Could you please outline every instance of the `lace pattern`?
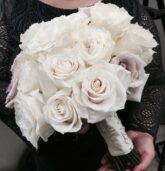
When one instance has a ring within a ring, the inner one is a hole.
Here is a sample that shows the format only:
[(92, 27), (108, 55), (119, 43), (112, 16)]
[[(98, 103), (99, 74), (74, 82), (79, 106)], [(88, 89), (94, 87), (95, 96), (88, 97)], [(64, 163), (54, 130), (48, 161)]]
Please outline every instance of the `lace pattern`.
[[(158, 128), (160, 115), (163, 114), (163, 100), (165, 97), (165, 85), (164, 87), (165, 79), (165, 75), (163, 71), (160, 46), (159, 44), (154, 50), (155, 50), (155, 54), (153, 55), (153, 59), (151, 63), (146, 67), (146, 72), (150, 73), (150, 76), (146, 86), (145, 86), (143, 94), (141, 103), (132, 102), (128, 102), (127, 105), (125, 112), (127, 116), (128, 120), (127, 121), (126, 128), (129, 129), (141, 131), (150, 133), (151, 135), (156, 136), (156, 135)], [(155, 25), (150, 17), (143, 7), (140, 6), (137, 2), (134, 8), (135, 15), (135, 19), (134, 20), (138, 21), (139, 24), (145, 28), (150, 30), (157, 42), (160, 43), (157, 29)]]
[(8, 48), (8, 36), (7, 29), (3, 21), (0, 21), (0, 78), (1, 80), (5, 80), (7, 76), (7, 69), (8, 57), (9, 53)]
[(140, 103), (132, 102), (128, 102), (126, 106), (125, 115), (127, 115), (126, 128), (128, 130), (135, 130), (149, 133), (155, 137), (158, 129), (160, 115), (162, 114), (162, 103), (163, 101), (162, 92), (165, 91), (165, 87), (163, 86), (156, 86), (152, 85), (154, 86), (149, 86), (144, 89), (143, 93), (142, 100)]

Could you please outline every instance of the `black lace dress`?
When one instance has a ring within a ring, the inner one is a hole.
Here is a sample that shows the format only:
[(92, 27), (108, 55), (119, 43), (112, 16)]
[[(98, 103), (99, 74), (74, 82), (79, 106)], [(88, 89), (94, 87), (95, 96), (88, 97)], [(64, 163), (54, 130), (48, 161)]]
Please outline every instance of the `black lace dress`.
[[(78, 10), (66, 10), (52, 7), (43, 3), (38, 0), (0, 0), (0, 119), (4, 122), (33, 149), (32, 147), (21, 134), (20, 130), (15, 123), (14, 112), (15, 111), (5, 108), (6, 88), (7, 88), (11, 78), (10, 68), (16, 55), (20, 52), (19, 46), (20, 34), (26, 31), (30, 25), (37, 22), (46, 21), (58, 16), (64, 15), (68, 15)], [(99, 166), (101, 157), (107, 149), (103, 140), (93, 124), (85, 135), (67, 134), (64, 135), (56, 134), (50, 137), (48, 142), (46, 143), (41, 142), (38, 150), (33, 153), (34, 154), (31, 158), (31, 163), (25, 167), (27, 170), (48, 171), (61, 171), (66, 170), (79, 171), (95, 171)], [(136, 130), (149, 133), (155, 137), (157, 131), (159, 118), (163, 110), (163, 98), (165, 98), (165, 75), (162, 68), (162, 61), (161, 57), (160, 46), (156, 47), (153, 61), (146, 67), (146, 71), (150, 73), (149, 79), (145, 87), (141, 103), (131, 102), (127, 102), (125, 110), (120, 111), (119, 114), (127, 130)], [(153, 34), (158, 43), (159, 41), (158, 32), (152, 20), (143, 7), (139, 4), (138, 0), (104, 0), (105, 3), (111, 2), (119, 6), (123, 6), (134, 18), (132, 22), (137, 22), (145, 28), (149, 29)], [(32, 167), (32, 162), (33, 158), (35, 162)]]

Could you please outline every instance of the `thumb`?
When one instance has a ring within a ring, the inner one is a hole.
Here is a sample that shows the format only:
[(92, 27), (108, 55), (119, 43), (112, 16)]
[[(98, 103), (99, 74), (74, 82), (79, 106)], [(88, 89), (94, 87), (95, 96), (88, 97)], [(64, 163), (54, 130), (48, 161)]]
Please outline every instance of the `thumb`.
[(152, 156), (148, 155), (148, 153), (144, 152), (141, 157), (141, 163), (134, 168), (133, 171), (142, 171), (147, 169), (151, 162), (152, 162), (153, 158)]
[(110, 158), (109, 153), (106, 153), (102, 158), (101, 160), (101, 164), (104, 165), (108, 163), (109, 163), (109, 159), (110, 161), (109, 156)]

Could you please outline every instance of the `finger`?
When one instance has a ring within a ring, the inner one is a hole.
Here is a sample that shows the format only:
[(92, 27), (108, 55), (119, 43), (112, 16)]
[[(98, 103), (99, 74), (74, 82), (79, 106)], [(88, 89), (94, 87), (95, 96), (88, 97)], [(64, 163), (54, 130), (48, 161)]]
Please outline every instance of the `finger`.
[(98, 171), (114, 171), (110, 168), (110, 164), (106, 164), (104, 165), (97, 170)]
[(133, 171), (141, 171), (146, 170), (151, 163), (154, 157), (155, 156), (147, 153), (143, 153), (141, 157), (142, 161), (141, 159), (141, 163), (134, 168)]
[(143, 166), (139, 165), (137, 166), (132, 170), (135, 171), (143, 171), (142, 168), (142, 167)]
[(90, 124), (89, 124), (84, 121), (83, 120), (83, 124), (81, 128), (78, 132), (78, 134), (84, 134), (89, 130), (90, 126)]
[(101, 170), (100, 169), (96, 171), (115, 171), (111, 169), (105, 169), (105, 168)]
[(107, 153), (102, 157), (101, 162), (101, 164), (104, 165), (109, 163), (109, 153)]

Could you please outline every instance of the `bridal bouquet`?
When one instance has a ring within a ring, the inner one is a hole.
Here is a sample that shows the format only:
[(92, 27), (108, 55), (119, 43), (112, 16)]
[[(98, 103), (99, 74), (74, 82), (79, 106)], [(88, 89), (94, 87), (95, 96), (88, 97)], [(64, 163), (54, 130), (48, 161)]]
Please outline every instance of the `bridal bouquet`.
[(151, 33), (137, 24), (131, 24), (132, 17), (127, 12), (124, 8), (120, 8), (112, 4), (106, 4), (99, 2), (93, 6), (86, 8), (82, 8), (76, 13), (66, 16), (57, 17), (48, 22), (34, 23), (21, 37), (21, 43), (20, 45), (21, 51), (16, 58), (11, 68), (12, 74), (12, 79), (8, 89), (8, 95), (6, 101), (6, 107), (10, 108), (14, 107), (16, 122), (25, 137), (37, 148), (38, 139), (41, 138), (45, 141), (56, 131), (62, 133), (77, 132), (82, 128), (83, 119), (90, 123), (95, 123), (106, 142), (110, 153), (113, 158), (113, 165), (115, 170), (119, 171), (135, 165), (139, 162), (139, 158), (138, 154), (134, 149), (132, 141), (129, 139), (116, 113), (119, 109), (124, 109), (126, 100), (130, 100), (140, 102), (143, 89), (147, 80), (149, 75), (145, 73), (144, 67), (151, 62), (154, 51), (152, 50), (157, 44)]

